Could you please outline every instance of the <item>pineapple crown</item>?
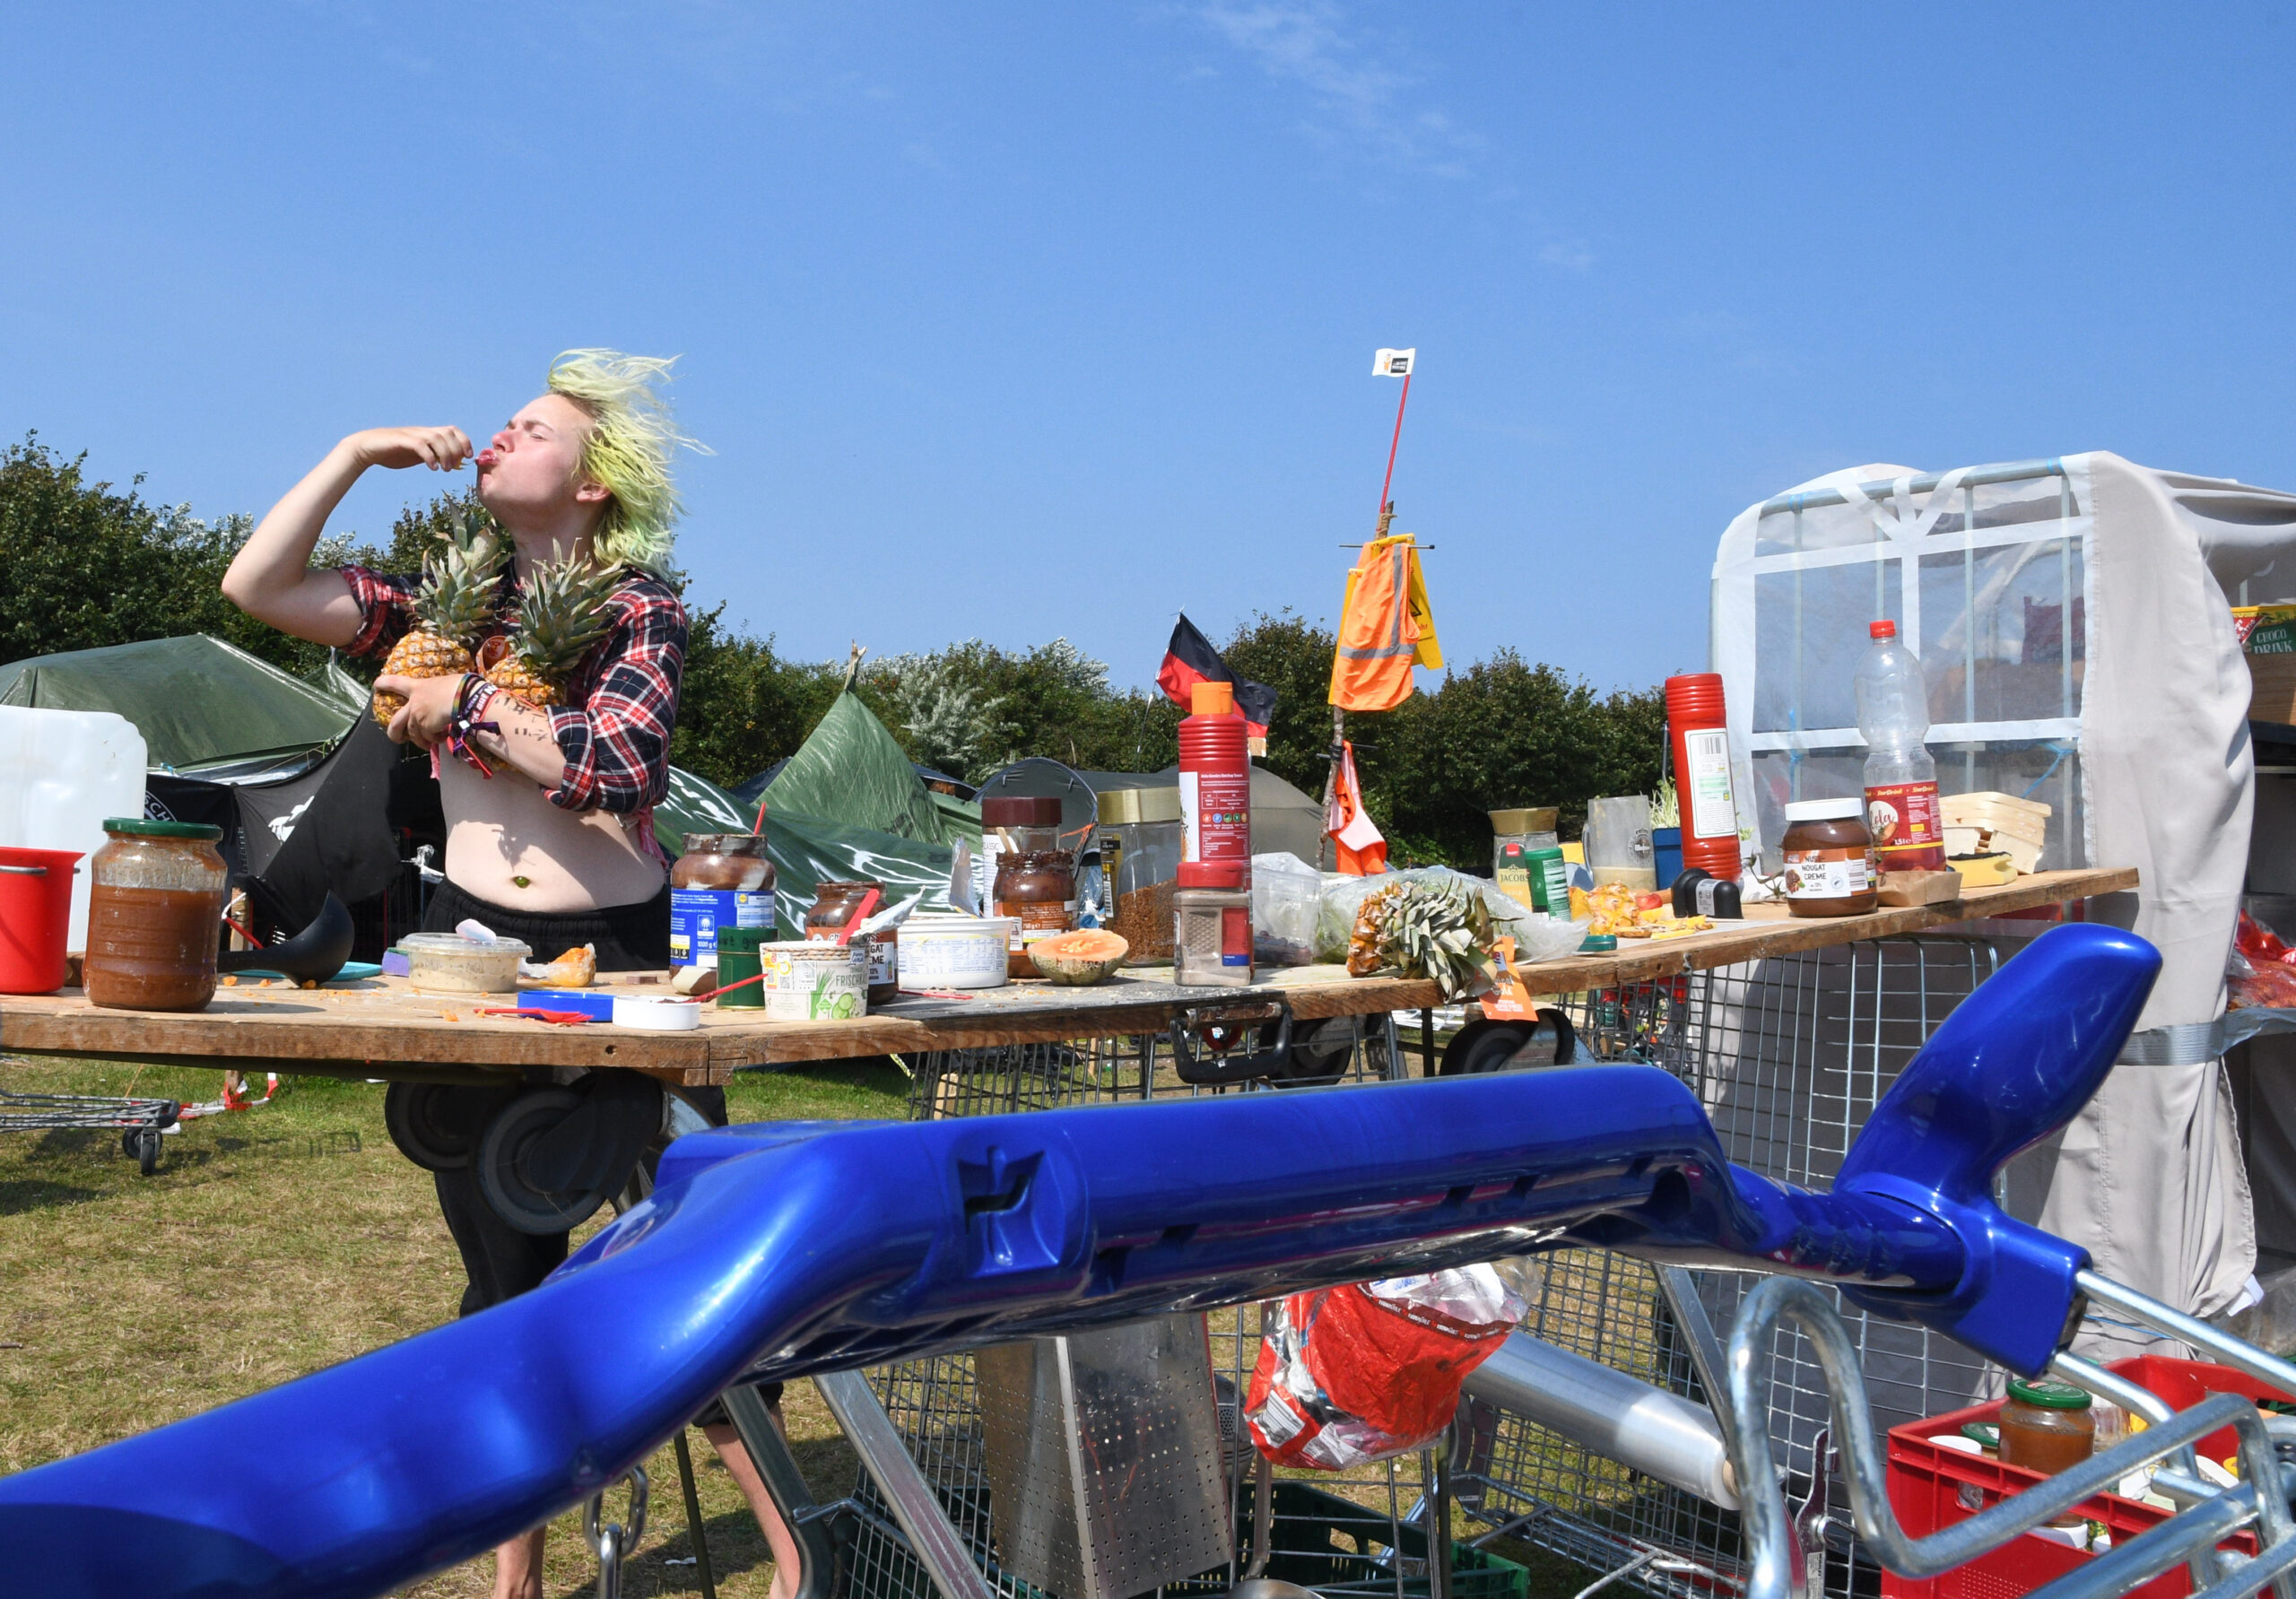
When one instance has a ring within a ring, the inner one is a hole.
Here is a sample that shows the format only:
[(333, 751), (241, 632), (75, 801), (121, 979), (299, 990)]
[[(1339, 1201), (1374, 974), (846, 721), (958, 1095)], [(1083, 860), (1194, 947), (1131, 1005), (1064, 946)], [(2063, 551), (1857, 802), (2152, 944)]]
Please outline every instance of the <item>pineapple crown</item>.
[(422, 578), (410, 606), (427, 631), (468, 647), (474, 646), (492, 618), (496, 587), (510, 548), (499, 526), (483, 508), (473, 505), (465, 508), (462, 525), (424, 558)]
[(585, 653), (609, 630), (613, 618), (610, 602), (622, 578), (618, 568), (596, 564), (585, 555), (574, 555), (559, 561), (538, 561), (531, 564), (520, 602), (517, 626), (511, 637), (511, 650), (529, 670), (546, 680), (556, 681), (578, 664)]

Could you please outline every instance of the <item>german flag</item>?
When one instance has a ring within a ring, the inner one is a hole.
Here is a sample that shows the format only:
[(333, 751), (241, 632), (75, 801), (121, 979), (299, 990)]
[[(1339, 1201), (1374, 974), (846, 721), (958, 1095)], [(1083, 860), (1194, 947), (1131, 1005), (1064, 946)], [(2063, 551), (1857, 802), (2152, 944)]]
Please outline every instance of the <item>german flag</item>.
[(1183, 614), (1178, 619), (1156, 680), (1168, 697), (1187, 710), (1191, 705), (1189, 690), (1199, 682), (1225, 682), (1232, 684), (1236, 706), (1245, 717), (1255, 753), (1264, 754), (1268, 726), (1277, 700), (1274, 689), (1235, 677), (1212, 644)]

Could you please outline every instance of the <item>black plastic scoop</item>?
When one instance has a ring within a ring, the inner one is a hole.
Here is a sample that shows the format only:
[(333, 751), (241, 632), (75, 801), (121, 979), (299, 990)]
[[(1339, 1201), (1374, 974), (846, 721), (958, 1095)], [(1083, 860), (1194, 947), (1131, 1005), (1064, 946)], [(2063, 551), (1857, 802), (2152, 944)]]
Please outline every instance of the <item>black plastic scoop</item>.
[(317, 916), (301, 931), (283, 942), (250, 950), (223, 952), (218, 956), (217, 970), (222, 973), (263, 970), (280, 972), (299, 982), (324, 983), (336, 976), (352, 956), (355, 933), (350, 912), (330, 890)]

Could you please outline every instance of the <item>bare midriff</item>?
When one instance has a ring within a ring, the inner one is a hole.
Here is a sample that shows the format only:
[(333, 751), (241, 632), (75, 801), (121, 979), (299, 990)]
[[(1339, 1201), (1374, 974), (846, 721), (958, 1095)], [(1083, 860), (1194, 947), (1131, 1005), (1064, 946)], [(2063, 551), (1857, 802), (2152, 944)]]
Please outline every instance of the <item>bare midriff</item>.
[(562, 913), (640, 903), (655, 898), (665, 882), (665, 868), (640, 847), (635, 820), (600, 810), (575, 813), (551, 804), (548, 792), (502, 761), (495, 761), (496, 775), (490, 779), (453, 757), (442, 757), (439, 765), (442, 804), (448, 826), (445, 873), (460, 889), (499, 906), (541, 913)]
[(88, 1000), (95, 1005), (130, 1010), (178, 1011), (201, 1009), (211, 1000), (216, 988), (216, 957), (224, 897), (222, 891), (97, 886), (92, 892), (83, 980)]

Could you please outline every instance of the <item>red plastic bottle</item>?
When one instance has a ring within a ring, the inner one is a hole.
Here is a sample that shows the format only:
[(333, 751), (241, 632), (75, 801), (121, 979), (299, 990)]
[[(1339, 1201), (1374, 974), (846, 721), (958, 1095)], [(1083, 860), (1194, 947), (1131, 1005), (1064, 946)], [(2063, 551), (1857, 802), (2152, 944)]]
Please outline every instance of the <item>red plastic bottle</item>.
[(1675, 784), (1680, 810), (1683, 867), (1701, 867), (1716, 879), (1736, 881), (1742, 867), (1726, 721), (1723, 682), (1718, 673), (1677, 674), (1665, 680), (1665, 689)]
[(1178, 774), (1184, 835), (1183, 858), (1176, 876), (1179, 889), (1248, 889), (1250, 879), (1250, 776), (1246, 721), (1234, 707), (1231, 684), (1207, 681), (1191, 688), (1192, 715), (1182, 721), (1178, 730)]

